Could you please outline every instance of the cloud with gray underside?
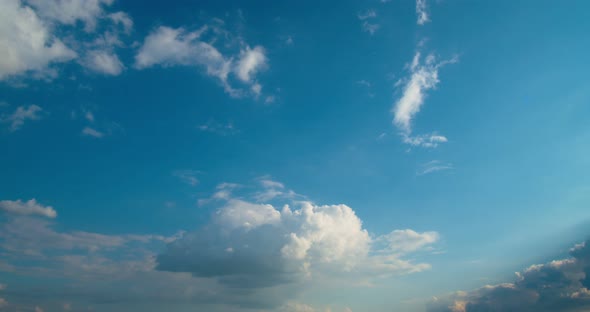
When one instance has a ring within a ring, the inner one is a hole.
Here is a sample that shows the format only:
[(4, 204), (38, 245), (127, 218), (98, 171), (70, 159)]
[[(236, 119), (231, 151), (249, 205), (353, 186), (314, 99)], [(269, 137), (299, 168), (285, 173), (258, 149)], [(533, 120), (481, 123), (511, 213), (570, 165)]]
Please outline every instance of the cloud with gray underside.
[(460, 291), (444, 298), (435, 298), (427, 311), (432, 312), (493, 312), (497, 311), (542, 312), (575, 312), (590, 311), (590, 240), (575, 246), (570, 251), (570, 258), (552, 261), (546, 264), (534, 265), (517, 274), (517, 281), (496, 285), (488, 285), (478, 289), (467, 292)]

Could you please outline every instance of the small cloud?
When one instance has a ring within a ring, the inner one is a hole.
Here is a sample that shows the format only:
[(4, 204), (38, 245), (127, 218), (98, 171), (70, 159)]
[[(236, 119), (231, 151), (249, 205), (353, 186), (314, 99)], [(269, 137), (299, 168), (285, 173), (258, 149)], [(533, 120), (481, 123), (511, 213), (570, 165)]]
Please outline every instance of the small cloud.
[(50, 206), (44, 206), (38, 203), (35, 198), (24, 202), (19, 199), (15, 201), (8, 200), (4, 200), (0, 201), (0, 210), (2, 210), (9, 213), (23, 215), (38, 215), (43, 216), (49, 218), (54, 218), (57, 216), (57, 212)]
[(358, 84), (364, 86), (368, 88), (370, 88), (372, 86), (370, 82), (366, 80), (360, 80), (355, 82)]
[(418, 25), (423, 25), (428, 22), (430, 21), (429, 16), (427, 10), (427, 5), (426, 0), (416, 0), (416, 4), (417, 22)]
[(222, 123), (220, 123), (212, 120), (208, 122), (197, 127), (200, 131), (213, 133), (218, 135), (225, 136), (231, 135), (235, 134), (239, 132), (239, 130), (235, 128), (234, 124), (232, 122)]
[(369, 9), (361, 13), (360, 11), (357, 15), (357, 16), (359, 19), (360, 20), (364, 20), (368, 19), (375, 18), (377, 15), (376, 11), (372, 9)]
[(265, 104), (270, 104), (274, 103), (276, 99), (274, 95), (270, 95), (266, 97), (264, 101)]
[(370, 19), (374, 19), (377, 15), (376, 11), (372, 9), (370, 9), (364, 12), (359, 12), (357, 15), (358, 19), (362, 21), (361, 26), (362, 30), (369, 33), (371, 35), (372, 35), (381, 27), (378, 24), (369, 22)]
[(104, 133), (87, 126), (88, 127), (83, 128), (82, 133), (82, 134), (86, 136), (90, 136), (96, 138), (100, 138), (104, 137), (105, 134)]
[(26, 120), (38, 120), (42, 118), (40, 113), (44, 110), (42, 108), (36, 105), (30, 105), (27, 107), (23, 106), (19, 106), (15, 111), (15, 112), (10, 115), (2, 120), (4, 122), (10, 123), (9, 130), (12, 132), (19, 130), (24, 124)]
[(196, 177), (202, 172), (195, 170), (178, 170), (173, 172), (173, 175), (180, 179), (187, 184), (188, 184), (192, 186), (196, 186), (199, 182), (198, 178)]
[(418, 170), (416, 174), (420, 176), (421, 175), (425, 175), (431, 173), (437, 172), (438, 171), (449, 170), (454, 169), (453, 164), (449, 163), (442, 162), (438, 160), (434, 160), (423, 164), (422, 164), (420, 169)]
[(288, 36), (288, 37), (285, 41), (286, 44), (289, 45), (289, 46), (294, 44), (294, 41), (292, 37), (290, 36)]

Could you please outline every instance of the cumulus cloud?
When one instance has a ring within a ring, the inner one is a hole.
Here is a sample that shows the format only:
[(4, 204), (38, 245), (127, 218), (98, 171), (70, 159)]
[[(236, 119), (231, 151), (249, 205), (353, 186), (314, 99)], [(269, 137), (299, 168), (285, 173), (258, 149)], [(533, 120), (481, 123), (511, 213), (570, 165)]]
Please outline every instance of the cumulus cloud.
[(14, 201), (8, 200), (4, 200), (0, 201), (0, 210), (13, 214), (26, 215), (38, 215), (43, 216), (49, 218), (55, 218), (57, 215), (56, 211), (50, 206), (44, 206), (38, 203), (35, 199), (31, 199), (25, 202), (19, 200)]
[[(32, 72), (39, 76), (47, 76), (50, 64), (69, 61), (77, 56), (76, 52), (67, 47), (61, 40), (53, 35), (51, 27), (47, 22), (43, 21), (31, 7), (24, 5), (18, 0), (0, 1), (0, 81), (13, 76), (27, 72)], [(43, 3), (54, 3), (51, 1), (39, 1)]]
[(428, 22), (430, 21), (428, 13), (428, 10), (426, 0), (416, 0), (416, 4), (417, 22), (418, 25), (423, 25)]
[[(168, 245), (167, 250), (157, 257), (157, 270), (190, 273), (197, 277), (216, 278), (221, 284), (229, 287), (251, 289), (283, 285), (296, 285), (317, 279), (347, 276), (351, 278), (376, 278), (422, 271), (430, 267), (425, 263), (415, 263), (403, 258), (407, 255), (424, 250), (429, 246), (437, 242), (439, 238), (436, 232), (419, 233), (411, 230), (394, 231), (385, 235), (373, 236), (363, 227), (362, 222), (353, 209), (346, 205), (318, 205), (308, 201), (294, 201), (284, 198), (288, 202), (279, 209), (270, 204), (253, 202), (228, 192), (216, 199), (222, 203), (213, 215), (211, 223)], [(261, 178), (259, 182), (263, 188), (285, 190), (283, 183)], [(248, 197), (256, 198), (260, 192), (255, 192)]]
[[(57, 0), (53, 1), (33, 0), (9, 0), (0, 2), (0, 80), (25, 76), (37, 79), (52, 79), (58, 75), (57, 64), (77, 59), (79, 64), (92, 71), (108, 75), (118, 75), (125, 68), (115, 52), (115, 47), (121, 47), (120, 34), (130, 34), (133, 27), (133, 20), (124, 12), (109, 13), (104, 10), (112, 4), (113, 0)], [(85, 33), (80, 34), (77, 25), (84, 24)], [(105, 29), (103, 33), (96, 33), (96, 29)], [(63, 41), (69, 42), (67, 47)]]
[(3, 122), (9, 123), (9, 130), (13, 132), (19, 130), (24, 124), (26, 120), (37, 120), (41, 119), (42, 108), (36, 105), (30, 105), (27, 107), (23, 106), (19, 106), (15, 111), (15, 112), (5, 118), (2, 119)]
[(573, 247), (570, 252), (571, 257), (567, 259), (557, 260), (544, 264), (534, 265), (516, 274), (516, 281), (497, 285), (490, 285), (468, 292), (458, 292), (449, 296), (434, 299), (427, 311), (434, 312), (473, 312), (486, 311), (490, 312), (499, 311), (546, 312), (560, 311), (567, 312), (580, 312), (590, 310), (590, 240)]
[(237, 97), (243, 96), (247, 90), (233, 87), (230, 82), (230, 74), (234, 74), (237, 79), (249, 86), (250, 91), (256, 96), (260, 94), (262, 87), (255, 79), (256, 74), (267, 67), (267, 59), (264, 48), (260, 46), (251, 48), (247, 45), (241, 49), (238, 55), (226, 56), (210, 43), (203, 41), (201, 37), (208, 32), (215, 33), (215, 28), (206, 26), (194, 31), (189, 31), (183, 28), (175, 28), (160, 26), (147, 36), (135, 57), (135, 66), (139, 69), (149, 68), (157, 65), (166, 66), (182, 65), (187, 66), (196, 66), (204, 68), (206, 74), (217, 79), (230, 96)]
[(453, 58), (449, 60), (437, 61), (434, 54), (429, 54), (423, 61), (420, 52), (416, 52), (412, 61), (408, 68), (411, 77), (399, 81), (398, 84), (403, 85), (401, 97), (396, 102), (392, 110), (394, 117), (393, 124), (400, 130), (404, 143), (414, 146), (435, 147), (440, 143), (447, 142), (447, 138), (441, 135), (434, 134), (428, 135), (412, 135), (412, 122), (415, 116), (421, 109), (423, 105), (428, 91), (435, 88), (440, 81), (438, 77), (438, 72), (441, 67), (447, 64), (457, 62), (457, 58)]

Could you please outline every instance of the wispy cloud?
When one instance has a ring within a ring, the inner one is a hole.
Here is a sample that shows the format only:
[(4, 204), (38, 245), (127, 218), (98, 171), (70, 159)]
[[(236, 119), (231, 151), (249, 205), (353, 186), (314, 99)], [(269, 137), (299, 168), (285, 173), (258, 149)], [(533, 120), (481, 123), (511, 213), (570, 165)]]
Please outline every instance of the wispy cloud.
[(9, 130), (12, 132), (19, 130), (24, 124), (28, 120), (37, 120), (41, 119), (41, 113), (43, 110), (42, 108), (36, 105), (30, 105), (27, 107), (23, 106), (19, 106), (12, 114), (1, 120), (8, 123), (9, 123)]
[(213, 133), (218, 135), (225, 136), (237, 134), (239, 131), (231, 121), (226, 123), (222, 123), (212, 120), (211, 120), (206, 123), (202, 124), (197, 127), (200, 131)]
[(376, 23), (370, 23), (370, 20), (375, 18), (377, 17), (377, 13), (376, 11), (372, 9), (367, 9), (369, 10), (363, 12), (359, 12), (357, 15), (358, 18), (361, 22), (361, 27), (363, 31), (367, 32), (371, 35), (373, 35), (380, 27), (380, 25)]
[(197, 177), (201, 172), (197, 170), (177, 170), (173, 172), (174, 177), (175, 176), (181, 180), (185, 183), (192, 186), (197, 186), (195, 185), (199, 184), (199, 180)]
[(412, 121), (423, 105), (428, 91), (435, 88), (440, 81), (438, 76), (438, 72), (440, 68), (447, 64), (457, 62), (459, 58), (455, 57), (449, 60), (437, 61), (435, 54), (429, 54), (423, 61), (420, 52), (416, 52), (412, 61), (408, 66), (408, 70), (410, 74), (409, 78), (399, 80), (395, 85), (402, 86), (402, 95), (396, 102), (392, 109), (394, 116), (393, 123), (399, 129), (405, 143), (415, 146), (431, 147), (435, 147), (440, 143), (446, 142), (447, 138), (441, 135), (432, 134), (430, 135), (420, 135), (416, 136), (412, 134)]
[(429, 162), (422, 164), (416, 174), (419, 175), (424, 175), (432, 173), (439, 171), (448, 170), (454, 169), (453, 165), (450, 163), (443, 162), (438, 160), (434, 160)]
[(423, 25), (428, 22), (430, 21), (427, 4), (426, 1), (428, 0), (416, 0), (416, 4), (417, 24), (419, 25)]
[(83, 128), (82, 133), (83, 135), (92, 137), (96, 138), (100, 138), (104, 137), (105, 134), (93, 128), (87, 126)]

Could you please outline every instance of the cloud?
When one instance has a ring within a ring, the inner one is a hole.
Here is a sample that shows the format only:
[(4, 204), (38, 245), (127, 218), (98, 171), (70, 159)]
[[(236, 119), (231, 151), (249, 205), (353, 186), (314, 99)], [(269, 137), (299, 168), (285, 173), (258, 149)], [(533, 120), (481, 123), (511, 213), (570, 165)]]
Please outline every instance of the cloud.
[(238, 55), (226, 56), (210, 43), (200, 40), (203, 35), (210, 33), (214, 35), (218, 31), (217, 27), (205, 26), (195, 31), (189, 31), (183, 28), (172, 28), (161, 25), (147, 36), (135, 57), (135, 68), (143, 69), (159, 65), (166, 67), (180, 65), (201, 67), (205, 69), (206, 74), (217, 79), (231, 97), (242, 97), (249, 91), (239, 88), (234, 88), (230, 82), (230, 74), (234, 73), (236, 78), (249, 87), (250, 93), (256, 96), (260, 94), (262, 87), (255, 79), (256, 74), (267, 67), (267, 59), (264, 48), (260, 46), (251, 48), (247, 45), (241, 49)]
[(399, 81), (398, 84), (403, 85), (402, 95), (396, 102), (392, 110), (394, 115), (393, 124), (400, 130), (404, 143), (416, 146), (431, 147), (435, 147), (440, 143), (446, 142), (447, 138), (443, 136), (434, 134), (428, 135), (420, 135), (416, 136), (412, 135), (412, 122), (416, 114), (421, 110), (428, 91), (435, 88), (440, 81), (438, 77), (438, 72), (441, 67), (447, 64), (457, 62), (457, 58), (438, 62), (433, 54), (429, 54), (422, 62), (420, 52), (416, 52), (412, 61), (408, 68), (410, 73), (410, 77)]
[[(198, 277), (214, 278), (227, 287), (250, 290), (284, 285), (301, 286), (303, 282), (316, 283), (333, 278), (371, 279), (422, 271), (430, 267), (425, 263), (413, 263), (403, 257), (422, 250), (438, 241), (438, 234), (434, 232), (419, 233), (411, 230), (393, 231), (387, 234), (374, 237), (362, 226), (362, 222), (353, 209), (346, 205), (318, 205), (308, 201), (296, 201), (285, 199), (288, 203), (277, 209), (274, 205), (249, 201), (247, 197), (257, 198), (260, 192), (253, 193), (245, 198), (228, 192), (217, 199), (221, 206), (215, 211), (209, 224), (168, 245), (166, 251), (157, 256), (157, 270), (174, 272), (186, 272)], [(285, 190), (283, 183), (261, 178), (259, 182), (264, 189)], [(290, 204), (298, 208), (292, 210)]]
[(257, 46), (253, 48), (247, 47), (240, 52), (240, 57), (236, 65), (235, 70), (238, 78), (245, 82), (251, 82), (254, 75), (259, 71), (263, 69), (267, 66), (267, 59), (264, 48), (260, 46)]
[(426, 0), (416, 0), (416, 4), (417, 24), (419, 25), (423, 25), (428, 22), (430, 21), (427, 9), (428, 11)]
[(445, 143), (449, 140), (444, 136), (436, 134), (420, 135), (411, 135), (406, 133), (402, 133), (403, 142), (412, 146), (418, 146), (428, 148), (433, 148), (437, 147), (441, 143)]
[[(13, 76), (27, 72), (33, 72), (40, 76), (46, 75), (49, 70), (49, 66), (54, 63), (69, 61), (77, 56), (75, 52), (69, 48), (60, 40), (53, 35), (49, 25), (38, 17), (35, 11), (29, 7), (24, 5), (18, 0), (8, 0), (4, 1), (0, 1), (0, 81)], [(47, 4), (51, 1), (45, 1)]]
[(453, 165), (449, 163), (445, 163), (438, 160), (434, 160), (421, 165), (420, 169), (418, 170), (416, 174), (419, 175), (424, 175), (435, 172), (440, 171), (454, 169)]
[[(133, 27), (133, 20), (124, 12), (107, 13), (104, 9), (111, 5), (114, 0), (57, 0), (53, 1), (33, 0), (9, 0), (0, 2), (0, 80), (27, 76), (34, 79), (54, 79), (58, 74), (56, 65), (78, 59), (78, 63), (92, 71), (108, 75), (119, 75), (125, 67), (115, 52), (115, 47), (123, 47), (119, 34), (130, 34)], [(80, 33), (77, 28), (78, 23), (83, 23), (86, 33)], [(105, 29), (103, 33), (95, 33), (96, 29)], [(63, 41), (69, 42), (67, 47)]]
[(466, 292), (462, 291), (442, 298), (435, 298), (427, 311), (432, 312), (460, 312), (499, 311), (544, 312), (562, 311), (567, 312), (580, 312), (590, 310), (590, 240), (573, 247), (570, 252), (571, 257), (566, 259), (552, 261), (546, 264), (534, 265), (516, 274), (516, 281), (497, 285), (488, 285), (472, 291)]
[(213, 120), (210, 120), (210, 121), (204, 124), (198, 126), (199, 131), (208, 132), (223, 136), (233, 135), (239, 133), (239, 130), (237, 129), (236, 128), (232, 122), (223, 123), (217, 122)]
[(177, 170), (173, 172), (173, 175), (180, 179), (185, 183), (192, 186), (196, 186), (199, 182), (197, 175), (201, 173), (200, 171), (194, 170)]
[(375, 10), (371, 9), (367, 10), (368, 11), (358, 13), (357, 16), (360, 21), (362, 21), (361, 26), (363, 30), (363, 31), (367, 32), (371, 35), (373, 35), (380, 27), (380, 25), (376, 24), (372, 24), (368, 21), (377, 17), (377, 14)]
[(41, 16), (49, 20), (69, 25), (75, 25), (76, 22), (81, 21), (85, 24), (85, 29), (89, 32), (94, 31), (97, 23), (97, 19), (104, 14), (103, 7), (105, 5), (111, 5), (114, 0), (58, 0), (54, 1), (36, 0), (25, 0), (38, 11)]
[(41, 119), (41, 114), (42, 108), (36, 105), (30, 105), (27, 107), (23, 106), (19, 106), (11, 115), (1, 120), (10, 124), (9, 129), (12, 132), (19, 130), (24, 124), (26, 120), (37, 120)]
[(93, 71), (107, 75), (115, 76), (120, 74), (124, 68), (123, 63), (119, 59), (117, 55), (109, 51), (101, 50), (92, 50), (87, 53), (83, 62), (84, 66)]
[(82, 133), (82, 134), (86, 136), (90, 136), (96, 138), (100, 138), (104, 137), (105, 134), (93, 128), (87, 126), (83, 128)]
[(19, 200), (14, 201), (8, 200), (4, 200), (0, 201), (0, 210), (14, 214), (27, 215), (38, 215), (43, 216), (49, 218), (55, 218), (57, 215), (56, 211), (50, 206), (44, 206), (38, 203), (35, 199), (31, 199), (25, 202)]

